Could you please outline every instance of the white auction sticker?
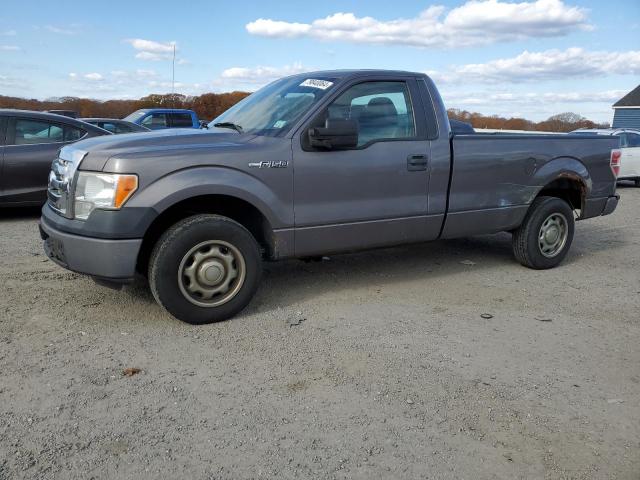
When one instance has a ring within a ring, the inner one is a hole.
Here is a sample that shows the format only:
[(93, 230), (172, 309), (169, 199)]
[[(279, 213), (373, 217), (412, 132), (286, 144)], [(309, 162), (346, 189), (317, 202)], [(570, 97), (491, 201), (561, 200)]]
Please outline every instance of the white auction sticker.
[(302, 82), (299, 86), (310, 87), (325, 90), (333, 85), (333, 82), (327, 81), (328, 80), (312, 79), (306, 79), (306, 80)]

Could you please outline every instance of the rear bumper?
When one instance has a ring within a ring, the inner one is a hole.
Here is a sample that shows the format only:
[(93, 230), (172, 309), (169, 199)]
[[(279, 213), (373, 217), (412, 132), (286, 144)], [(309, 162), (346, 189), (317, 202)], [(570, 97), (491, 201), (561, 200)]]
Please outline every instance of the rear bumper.
[(593, 217), (611, 214), (616, 208), (620, 197), (617, 194), (612, 196), (606, 197), (586, 199), (585, 203), (585, 207), (580, 218), (580, 219), (593, 218)]
[(98, 279), (119, 283), (129, 283), (134, 277), (138, 254), (142, 243), (142, 239), (104, 239), (88, 237), (66, 233), (58, 229), (43, 217), (39, 225), (41, 236), (44, 242), (44, 249), (47, 256), (57, 264), (72, 271), (89, 275)]
[(614, 195), (616, 196), (609, 197), (606, 202), (603, 210), (602, 215), (608, 215), (612, 213), (616, 208), (619, 200), (619, 195)]

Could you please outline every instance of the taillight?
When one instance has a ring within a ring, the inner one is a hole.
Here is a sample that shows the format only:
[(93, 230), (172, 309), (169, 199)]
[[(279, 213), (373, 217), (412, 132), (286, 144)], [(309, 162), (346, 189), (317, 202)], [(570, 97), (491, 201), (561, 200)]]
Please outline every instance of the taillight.
[(620, 170), (621, 162), (621, 158), (622, 152), (619, 150), (612, 150), (611, 152), (610, 163), (611, 169), (615, 177), (617, 178), (619, 174)]

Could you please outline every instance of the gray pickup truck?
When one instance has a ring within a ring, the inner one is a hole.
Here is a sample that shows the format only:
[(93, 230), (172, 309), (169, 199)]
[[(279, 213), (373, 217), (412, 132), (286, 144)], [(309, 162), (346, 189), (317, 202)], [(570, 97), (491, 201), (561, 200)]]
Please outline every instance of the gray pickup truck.
[(259, 285), (263, 260), (307, 257), (402, 244), (508, 231), (512, 233), (514, 257), (523, 265), (537, 269), (553, 268), (567, 255), (574, 233), (574, 220), (610, 214), (616, 207), (617, 138), (592, 136), (452, 134), (445, 107), (433, 82), (423, 74), (398, 71), (357, 70), (316, 72), (287, 77), (262, 88), (212, 121), (208, 130), (171, 130), (141, 135), (130, 134), (90, 139), (62, 148), (51, 169), (47, 203), (43, 208), (40, 226), (46, 254), (63, 267), (92, 276), (98, 283), (118, 286), (132, 280), (137, 273), (147, 276), (154, 298), (175, 317), (189, 323), (202, 324), (230, 318), (247, 306)]

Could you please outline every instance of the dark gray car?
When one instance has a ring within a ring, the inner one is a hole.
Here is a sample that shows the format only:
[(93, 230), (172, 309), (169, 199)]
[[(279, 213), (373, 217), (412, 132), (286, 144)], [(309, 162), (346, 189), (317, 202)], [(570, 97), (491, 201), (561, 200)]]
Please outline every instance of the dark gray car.
[(0, 206), (17, 206), (40, 205), (46, 201), (47, 183), (51, 165), (61, 147), (85, 138), (108, 134), (108, 132), (92, 125), (61, 115), (41, 112), (5, 109), (0, 109)]
[(136, 124), (135, 123), (120, 119), (102, 118), (81, 118), (80, 120), (106, 130), (114, 134), (145, 132), (151, 131), (150, 129), (144, 126)]

